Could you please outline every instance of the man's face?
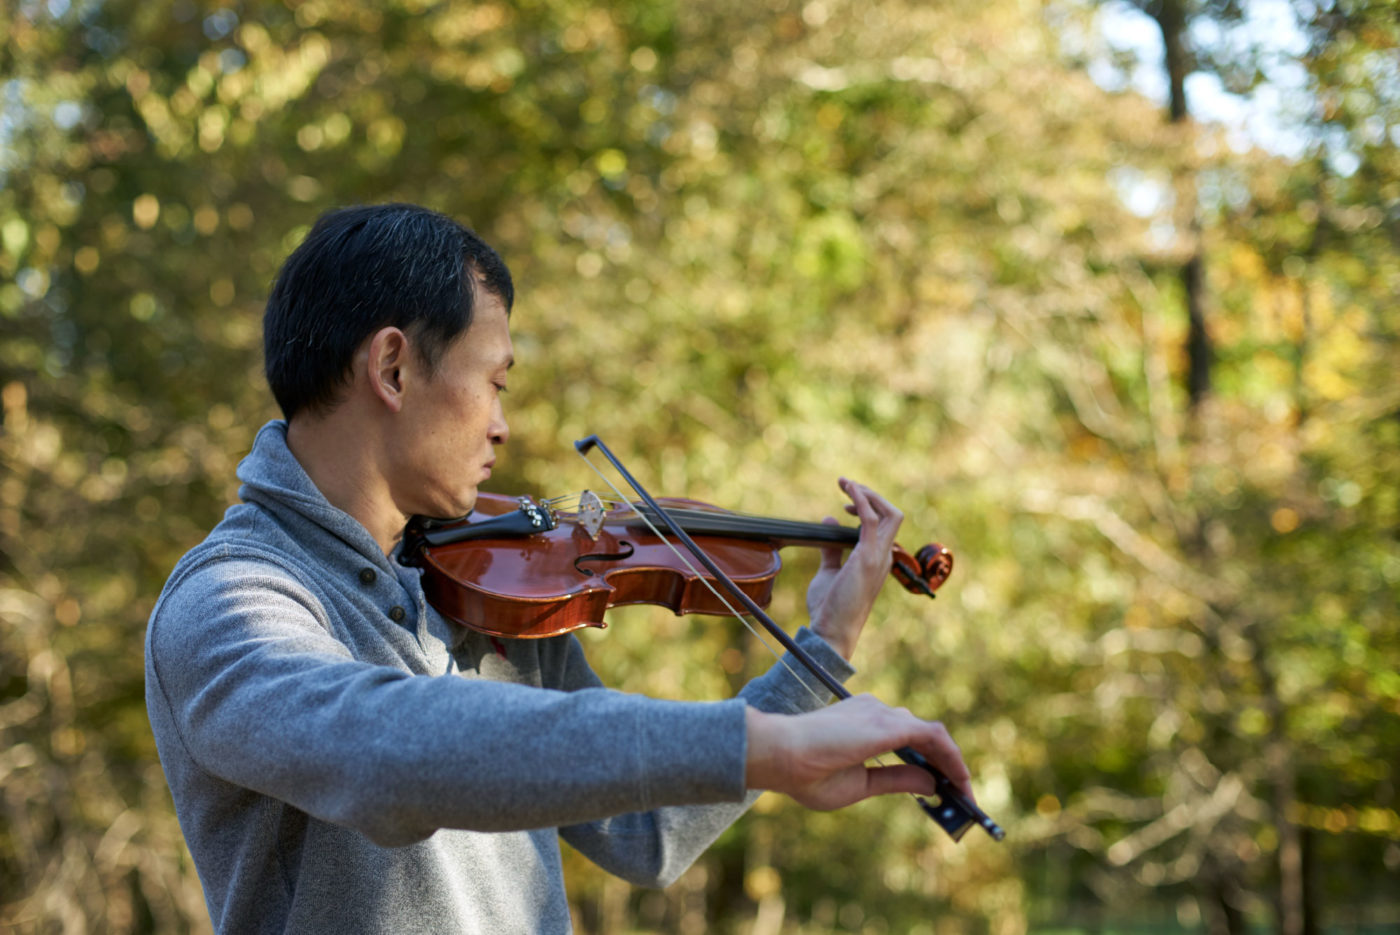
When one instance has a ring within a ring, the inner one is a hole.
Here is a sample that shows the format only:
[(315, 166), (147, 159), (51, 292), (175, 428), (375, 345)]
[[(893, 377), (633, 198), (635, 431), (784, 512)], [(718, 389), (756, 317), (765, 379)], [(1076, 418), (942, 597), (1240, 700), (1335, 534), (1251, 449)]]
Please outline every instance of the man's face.
[(449, 518), (468, 513), (475, 504), (478, 485), (489, 478), (495, 459), (495, 446), (504, 443), (509, 435), (501, 400), (513, 355), (506, 310), (500, 298), (482, 289), (471, 326), (444, 353), (433, 376), (415, 382), (406, 397), (394, 452), (389, 452), (394, 500), (405, 514)]

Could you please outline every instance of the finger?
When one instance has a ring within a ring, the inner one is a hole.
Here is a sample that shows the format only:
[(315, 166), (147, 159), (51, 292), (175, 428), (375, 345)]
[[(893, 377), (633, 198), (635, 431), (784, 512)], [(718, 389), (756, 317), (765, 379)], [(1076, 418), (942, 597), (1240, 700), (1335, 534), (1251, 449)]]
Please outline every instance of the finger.
[(965, 796), (975, 801), (971, 785), (971, 775), (958, 746), (942, 722), (922, 720), (904, 708), (889, 707), (871, 696), (860, 695), (862, 708), (871, 709), (871, 713), (884, 724), (885, 742), (891, 743), (889, 750), (908, 745), (921, 754)]
[[(840, 568), (842, 563), (842, 557), (846, 547), (842, 545), (830, 545), (821, 547), (821, 569), (836, 570)], [(821, 521), (826, 525), (837, 525), (837, 521), (834, 517), (828, 516)]]
[(867, 528), (872, 530), (878, 527), (881, 521), (881, 516), (874, 508), (870, 499), (868, 489), (846, 478), (841, 478), (840, 483), (842, 489), (853, 502), (847, 509), (859, 518), (861, 527), (861, 537), (867, 536)]
[(903, 512), (877, 493), (873, 489), (845, 478), (841, 478), (842, 489), (853, 501), (852, 505), (847, 507), (847, 511), (856, 514), (861, 520), (862, 536), (866, 535), (867, 523), (871, 528), (871, 534), (892, 541), (904, 517)]
[(869, 486), (852, 480), (848, 478), (842, 477), (840, 483), (843, 491), (850, 495), (859, 492), (871, 505), (876, 512), (881, 514), (890, 513), (899, 513), (898, 509), (889, 501)]
[(976, 801), (971, 784), (971, 775), (958, 746), (953, 740), (942, 723), (936, 722), (923, 722), (923, 728), (910, 744), (941, 772), (970, 800)]
[(866, 767), (867, 791), (868, 796), (882, 795), (898, 793), (909, 793), (926, 796), (935, 794), (937, 789), (934, 779), (928, 772), (919, 767), (901, 764)]
[(880, 518), (881, 523), (891, 523), (897, 528), (904, 518), (903, 512), (897, 507), (874, 490), (863, 485), (857, 485), (873, 513)]

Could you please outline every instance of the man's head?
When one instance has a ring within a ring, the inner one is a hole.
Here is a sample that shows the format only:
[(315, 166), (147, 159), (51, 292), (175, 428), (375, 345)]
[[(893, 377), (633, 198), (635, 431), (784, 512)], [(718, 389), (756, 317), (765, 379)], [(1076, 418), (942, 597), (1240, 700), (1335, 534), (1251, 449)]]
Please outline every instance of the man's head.
[(496, 252), (466, 227), (436, 212), (404, 203), (339, 209), (324, 214), (282, 267), (268, 301), (264, 321), (265, 366), (270, 388), (288, 421), (301, 412), (324, 413), (334, 407), (350, 375), (355, 353), (367, 339), (384, 327), (397, 327), (413, 339), (413, 348), (431, 372), (445, 352), (471, 324), (483, 288), (498, 298), (508, 312), (515, 296), (509, 270)]

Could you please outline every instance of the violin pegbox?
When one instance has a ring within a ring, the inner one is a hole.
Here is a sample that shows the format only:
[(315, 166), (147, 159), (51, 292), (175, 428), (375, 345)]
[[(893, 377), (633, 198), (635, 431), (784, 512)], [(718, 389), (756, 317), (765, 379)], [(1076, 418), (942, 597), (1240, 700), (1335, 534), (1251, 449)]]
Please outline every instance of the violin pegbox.
[(606, 509), (598, 495), (586, 489), (580, 493), (577, 514), (577, 523), (593, 540), (597, 540), (605, 520)]

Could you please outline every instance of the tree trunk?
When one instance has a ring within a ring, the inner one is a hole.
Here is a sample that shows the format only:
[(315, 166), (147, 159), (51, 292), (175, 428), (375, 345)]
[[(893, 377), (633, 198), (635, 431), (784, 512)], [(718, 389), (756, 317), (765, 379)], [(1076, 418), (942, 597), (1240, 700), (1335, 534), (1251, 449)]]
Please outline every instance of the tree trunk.
[[(1201, 226), (1198, 211), (1195, 179), (1191, 168), (1178, 169), (1175, 188), (1178, 201), (1178, 220), (1183, 221), (1189, 240), (1189, 256), (1179, 272), (1188, 316), (1188, 333), (1186, 342), (1188, 406), (1192, 412), (1210, 392), (1213, 349), (1204, 313), (1205, 276)], [(1169, 119), (1172, 124), (1185, 124), (1190, 118), (1183, 82), (1190, 71), (1190, 57), (1186, 42), (1187, 12), (1183, 0), (1162, 0), (1150, 9), (1162, 35), (1169, 88)]]
[(1248, 930), (1248, 921), (1240, 905), (1241, 888), (1235, 872), (1228, 859), (1223, 861), (1207, 857), (1201, 873), (1204, 892), (1200, 900), (1205, 918), (1206, 930), (1210, 935), (1245, 935)]
[(1304, 935), (1306, 899), (1302, 835), (1290, 812), (1296, 799), (1296, 779), (1288, 746), (1281, 736), (1271, 743), (1268, 756), (1273, 792), (1274, 821), (1278, 835), (1278, 859), (1279, 887), (1277, 905), (1279, 935)]
[[(1198, 403), (1208, 395), (1211, 387), (1211, 370), (1213, 359), (1213, 348), (1206, 324), (1203, 306), (1204, 284), (1204, 262), (1201, 245), (1201, 234), (1193, 206), (1191, 235), (1193, 243), (1193, 254), (1184, 265), (1180, 274), (1186, 301), (1189, 323), (1186, 348), (1188, 366), (1187, 383), (1189, 405), (1194, 410)], [(1190, 185), (1191, 195), (1195, 195), (1195, 185)]]

